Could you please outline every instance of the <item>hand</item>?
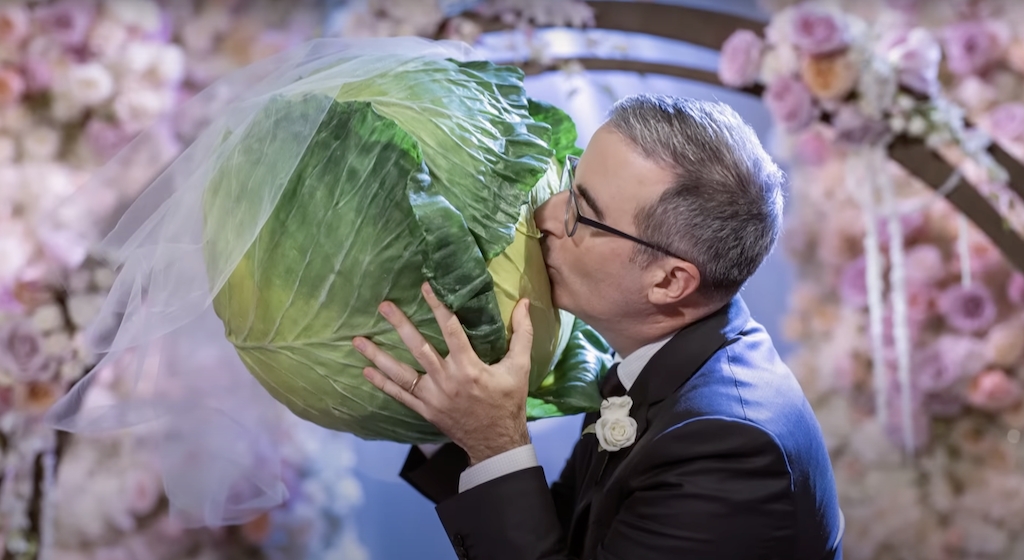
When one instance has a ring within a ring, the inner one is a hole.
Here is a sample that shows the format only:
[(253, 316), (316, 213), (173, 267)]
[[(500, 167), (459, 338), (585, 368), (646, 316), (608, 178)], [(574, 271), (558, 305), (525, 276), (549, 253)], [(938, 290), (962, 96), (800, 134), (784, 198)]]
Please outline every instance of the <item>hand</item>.
[(524, 299), (518, 303), (512, 314), (512, 334), (509, 351), (501, 361), (493, 365), (485, 364), (475, 352), (459, 320), (433, 293), (425, 282), (423, 294), (440, 327), (449, 350), (448, 356), (442, 358), (398, 307), (390, 302), (383, 302), (378, 309), (393, 327), (426, 373), (421, 378), (419, 372), (385, 352), (366, 338), (358, 337), (353, 340), (354, 347), (378, 367), (364, 368), (364, 376), (375, 386), (419, 414), (466, 451), (472, 465), (530, 442), (526, 419), (526, 404), (530, 371), (533, 330), (529, 315), (529, 301)]

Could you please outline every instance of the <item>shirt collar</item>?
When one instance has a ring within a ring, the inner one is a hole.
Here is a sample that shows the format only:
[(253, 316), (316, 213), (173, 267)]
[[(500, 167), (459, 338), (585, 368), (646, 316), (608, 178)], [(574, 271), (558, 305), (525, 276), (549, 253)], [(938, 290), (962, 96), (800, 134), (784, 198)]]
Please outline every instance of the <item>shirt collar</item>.
[(673, 334), (654, 342), (648, 344), (636, 350), (624, 358), (616, 353), (615, 363), (619, 363), (617, 372), (619, 380), (627, 391), (632, 387), (641, 372), (657, 351), (661, 349), (676, 334)]

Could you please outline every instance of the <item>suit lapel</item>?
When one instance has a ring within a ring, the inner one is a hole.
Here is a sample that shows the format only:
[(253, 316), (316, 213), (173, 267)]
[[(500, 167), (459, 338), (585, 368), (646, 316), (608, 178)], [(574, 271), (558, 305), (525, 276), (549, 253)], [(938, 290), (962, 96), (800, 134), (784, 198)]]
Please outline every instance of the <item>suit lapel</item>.
[[(589, 516), (589, 506), (595, 484), (596, 462), (602, 459), (597, 451), (599, 447), (594, 434), (584, 434), (580, 444), (588, 447), (590, 451), (589, 455), (590, 459), (583, 471), (580, 485), (577, 494), (577, 500), (567, 534), (568, 548), (571, 554), (581, 551), (584, 543), (585, 532)], [(585, 415), (583, 426), (588, 426), (594, 423), (599, 416), (596, 411)]]
[[(645, 435), (651, 419), (651, 409), (673, 394), (681, 387), (720, 349), (748, 322), (749, 316), (741, 300), (737, 298), (720, 310), (689, 326), (682, 329), (651, 358), (627, 393), (634, 400), (630, 415), (637, 421), (637, 442)], [(598, 482), (613, 474), (618, 466), (630, 455), (636, 446), (634, 445), (608, 455), (607, 461), (599, 462)]]
[[(619, 507), (612, 508), (597, 506), (596, 510), (592, 509), (593, 498), (598, 488), (608, 488), (614, 480), (619, 466), (636, 450), (651, 439), (643, 437), (661, 409), (658, 405), (681, 388), (717, 352), (739, 334), (749, 321), (749, 313), (741, 298), (737, 296), (720, 310), (697, 322), (682, 329), (650, 359), (627, 394), (634, 400), (630, 415), (637, 421), (637, 436), (634, 445), (612, 453), (597, 451), (596, 441), (594, 447), (596, 456), (592, 462), (581, 490), (581, 500), (574, 515), (573, 530), (585, 539), (582, 558), (588, 558)], [(588, 426), (599, 417), (599, 413), (590, 413), (583, 426)], [(570, 533), (570, 544), (575, 544), (572, 540), (575, 535)]]

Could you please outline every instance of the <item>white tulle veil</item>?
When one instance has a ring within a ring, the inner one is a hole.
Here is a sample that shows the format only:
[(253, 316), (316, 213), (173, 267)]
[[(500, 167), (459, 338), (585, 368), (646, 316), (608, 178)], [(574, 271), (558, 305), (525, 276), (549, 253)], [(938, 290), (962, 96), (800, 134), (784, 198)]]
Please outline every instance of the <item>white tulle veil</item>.
[[(160, 459), (166, 491), (174, 514), (186, 524), (214, 526), (244, 522), (283, 502), (287, 497), (277, 442), (286, 423), (295, 420), (284, 406), (272, 398), (242, 364), (212, 306), (212, 299), (265, 223), (293, 170), (281, 161), (297, 162), (321, 121), (314, 115), (281, 132), (273, 165), (261, 176), (267, 185), (229, 214), (234, 234), (210, 247), (203, 223), (203, 194), (213, 172), (240, 136), (229, 133), (245, 128), (274, 95), (284, 92), (324, 93), (324, 113), (333, 95), (342, 84), (387, 72), (406, 57), (440, 57), (468, 61), (474, 54), (465, 44), (402, 38), (396, 39), (316, 40), (233, 73), (210, 86), (177, 110), (182, 115), (206, 115), (208, 123), (179, 156), (149, 184), (97, 248), (97, 255), (118, 268), (118, 276), (98, 317), (84, 335), (99, 362), (48, 414), (53, 427), (83, 435), (131, 428), (151, 432), (160, 439)], [(66, 204), (77, 204), (112, 183), (135, 180), (125, 169), (145, 156), (155, 131), (146, 131), (104, 167)], [(105, 398), (111, 385), (116, 387), (119, 398)], [(217, 251), (216, 259), (203, 258), (207, 250)]]

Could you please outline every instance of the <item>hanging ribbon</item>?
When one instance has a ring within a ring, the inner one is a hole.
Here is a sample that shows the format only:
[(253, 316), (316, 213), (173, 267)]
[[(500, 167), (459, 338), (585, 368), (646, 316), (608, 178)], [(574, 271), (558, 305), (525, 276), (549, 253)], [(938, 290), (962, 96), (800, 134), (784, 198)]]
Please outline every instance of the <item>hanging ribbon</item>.
[(884, 348), (883, 313), (884, 309), (881, 258), (878, 228), (878, 213), (876, 209), (876, 187), (868, 155), (869, 148), (856, 148), (850, 152), (846, 160), (846, 186), (861, 203), (865, 222), (864, 249), (866, 266), (865, 271), (865, 279), (868, 299), (869, 329), (871, 345), (873, 381), (876, 417), (885, 426), (888, 421), (888, 376)]
[(961, 283), (964, 287), (968, 287), (972, 284), (971, 270), (971, 266), (969, 228), (968, 219), (962, 214), (958, 214), (958, 243), (957, 243), (961, 272)]
[(911, 392), (910, 365), (911, 346), (905, 276), (905, 255), (904, 238), (900, 213), (896, 206), (893, 180), (888, 170), (888, 156), (884, 149), (870, 151), (874, 164), (869, 168), (876, 171), (871, 175), (878, 178), (878, 187), (882, 198), (883, 212), (887, 220), (889, 239), (889, 279), (890, 301), (892, 312), (892, 332), (897, 361), (897, 378), (900, 390), (900, 405), (902, 436), (905, 450), (910, 455), (914, 450), (913, 401)]

